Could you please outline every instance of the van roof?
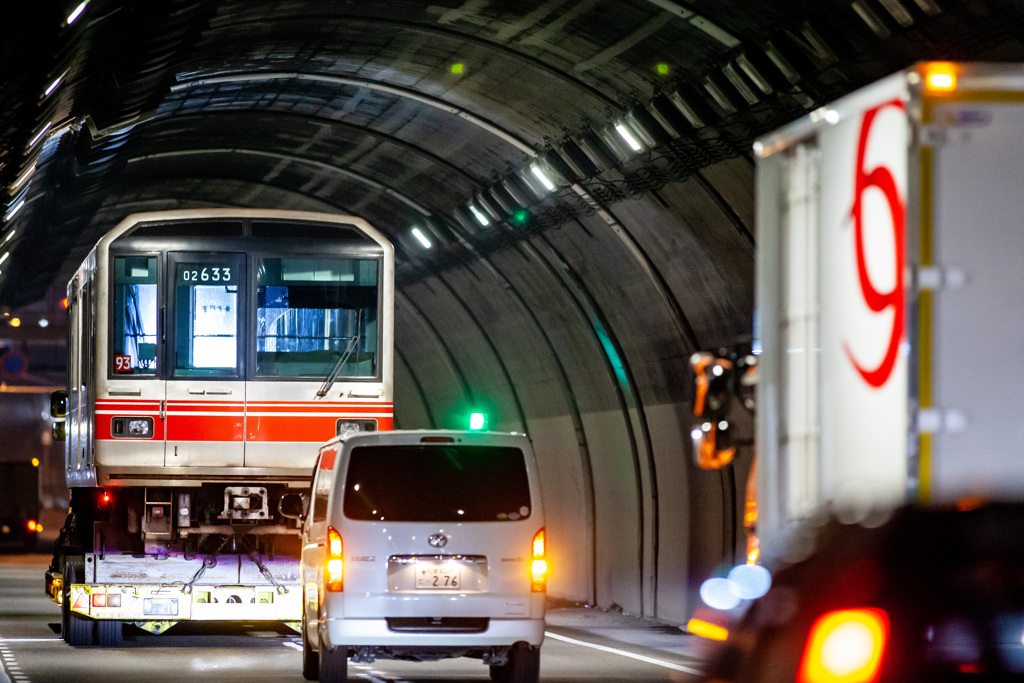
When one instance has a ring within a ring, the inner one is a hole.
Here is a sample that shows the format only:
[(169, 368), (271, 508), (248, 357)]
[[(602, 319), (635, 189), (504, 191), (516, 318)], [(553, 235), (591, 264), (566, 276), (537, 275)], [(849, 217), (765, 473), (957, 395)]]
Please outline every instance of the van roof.
[(497, 445), (515, 442), (530, 441), (525, 433), (460, 430), (430, 429), (432, 430), (398, 430), (367, 432), (352, 432), (340, 435), (325, 443), (322, 447), (352, 442), (360, 445), (410, 443), (450, 443), (471, 442), (478, 445), (490, 443)]

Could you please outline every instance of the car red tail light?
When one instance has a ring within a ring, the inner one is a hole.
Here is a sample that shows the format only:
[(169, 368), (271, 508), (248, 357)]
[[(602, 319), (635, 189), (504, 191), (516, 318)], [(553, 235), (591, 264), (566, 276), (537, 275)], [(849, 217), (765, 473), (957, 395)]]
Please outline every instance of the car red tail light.
[(889, 632), (889, 619), (885, 610), (864, 608), (837, 610), (823, 614), (813, 624), (809, 632), (797, 677), (797, 683), (876, 683), (879, 679)]
[(28, 520), (26, 524), (27, 530), (30, 532), (36, 532), (38, 529), (38, 523), (34, 520)]
[(340, 535), (333, 527), (329, 527), (327, 540), (325, 574), (325, 587), (328, 592), (339, 592), (343, 590), (343, 543)]
[(545, 531), (542, 527), (535, 535), (532, 542), (532, 556), (531, 571), (532, 575), (531, 588), (532, 592), (546, 592), (546, 583), (549, 571), (546, 555), (546, 540)]

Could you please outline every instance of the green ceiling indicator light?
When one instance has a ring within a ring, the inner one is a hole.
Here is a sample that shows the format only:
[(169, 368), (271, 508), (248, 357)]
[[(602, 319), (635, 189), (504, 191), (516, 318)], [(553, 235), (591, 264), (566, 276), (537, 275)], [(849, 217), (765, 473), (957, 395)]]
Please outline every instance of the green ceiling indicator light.
[(478, 431), (484, 428), (486, 421), (486, 417), (483, 413), (475, 412), (470, 415), (470, 421), (469, 426), (470, 430)]
[(670, 66), (666, 63), (658, 63), (656, 66), (656, 71), (658, 75), (664, 76), (668, 76), (670, 72)]
[(464, 74), (464, 63), (453, 63), (451, 66), (451, 74)]
[(527, 222), (529, 218), (529, 212), (525, 209), (520, 209), (515, 211), (512, 215), (512, 221), (518, 226), (524, 226)]

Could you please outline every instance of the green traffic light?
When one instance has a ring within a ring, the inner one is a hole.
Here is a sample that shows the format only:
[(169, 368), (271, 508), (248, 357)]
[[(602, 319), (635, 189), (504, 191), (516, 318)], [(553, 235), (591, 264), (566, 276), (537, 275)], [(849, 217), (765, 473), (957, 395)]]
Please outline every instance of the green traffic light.
[(470, 415), (470, 430), (481, 430), (485, 425), (485, 416), (483, 413), (475, 412)]
[(512, 218), (513, 222), (518, 225), (524, 225), (527, 221), (529, 217), (529, 212), (525, 209), (519, 209), (513, 213)]

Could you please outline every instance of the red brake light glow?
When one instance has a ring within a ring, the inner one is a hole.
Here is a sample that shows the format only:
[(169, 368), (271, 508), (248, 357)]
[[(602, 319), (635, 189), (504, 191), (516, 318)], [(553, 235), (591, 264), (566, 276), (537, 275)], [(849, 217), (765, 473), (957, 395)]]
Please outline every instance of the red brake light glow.
[(889, 619), (884, 610), (863, 608), (838, 610), (826, 613), (818, 618), (810, 629), (797, 677), (797, 683), (876, 683), (879, 679), (889, 631)]
[(532, 592), (546, 592), (546, 583), (549, 570), (548, 564), (546, 558), (546, 539), (544, 527), (535, 534), (532, 543), (532, 556), (531, 571), (532, 575), (531, 588)]
[(111, 502), (112, 498), (111, 494), (107, 491), (102, 491), (99, 496), (98, 502), (99, 507), (104, 508), (108, 506)]
[(29, 532), (36, 532), (38, 528), (38, 523), (34, 520), (28, 520), (26, 525)]
[(325, 587), (328, 592), (339, 592), (343, 590), (343, 544), (340, 534), (332, 527), (328, 527), (327, 550), (325, 573)]

